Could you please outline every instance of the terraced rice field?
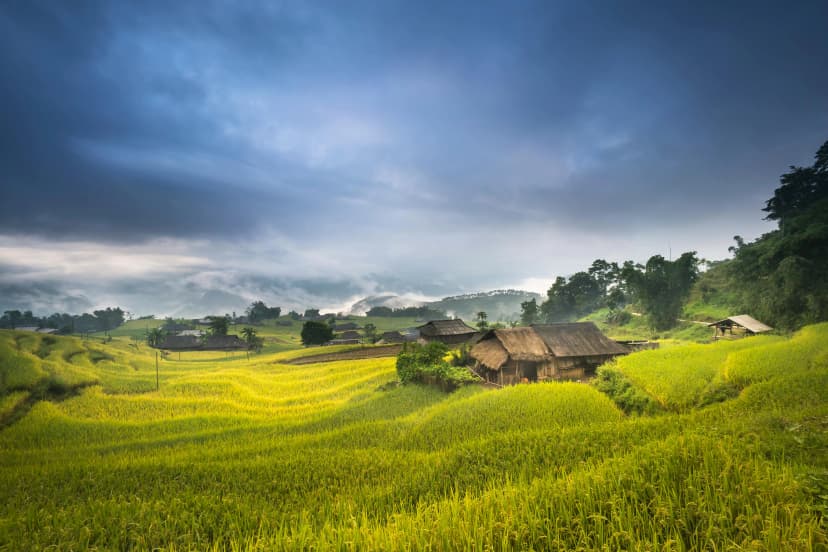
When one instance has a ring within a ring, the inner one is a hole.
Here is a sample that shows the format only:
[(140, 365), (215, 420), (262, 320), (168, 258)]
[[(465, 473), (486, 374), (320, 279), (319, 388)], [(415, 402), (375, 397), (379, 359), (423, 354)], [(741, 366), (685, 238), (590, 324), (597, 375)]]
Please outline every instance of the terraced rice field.
[[(494, 391), (470, 386), (448, 395), (429, 387), (397, 386), (393, 357), (289, 366), (284, 361), (317, 349), (227, 359), (223, 353), (194, 353), (160, 361), (157, 392), (154, 351), (121, 338), (107, 344), (3, 331), (0, 340), (0, 549), (337, 550), (578, 550), (821, 550), (828, 546), (828, 324), (807, 328), (792, 338), (751, 339), (736, 343), (672, 348), (627, 356), (616, 365), (637, 389), (662, 405), (662, 414), (628, 417), (604, 394), (584, 384), (532, 384)], [(736, 391), (706, 404), (713, 385)]]

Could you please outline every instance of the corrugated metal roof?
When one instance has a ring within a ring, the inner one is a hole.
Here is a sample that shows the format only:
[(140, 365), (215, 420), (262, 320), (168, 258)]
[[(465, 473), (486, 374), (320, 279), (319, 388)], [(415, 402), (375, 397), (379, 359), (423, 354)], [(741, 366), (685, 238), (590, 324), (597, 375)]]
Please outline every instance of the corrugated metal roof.
[(589, 356), (596, 356), (626, 354), (628, 350), (616, 342), (608, 338), (591, 322), (541, 325), (532, 325), (533, 328), (556, 357)]

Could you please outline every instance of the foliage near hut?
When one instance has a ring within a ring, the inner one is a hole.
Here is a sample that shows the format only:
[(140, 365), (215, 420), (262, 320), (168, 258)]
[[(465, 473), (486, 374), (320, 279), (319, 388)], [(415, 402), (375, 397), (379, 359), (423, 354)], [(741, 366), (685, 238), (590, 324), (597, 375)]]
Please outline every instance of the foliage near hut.
[(404, 345), (402, 350), (397, 356), (396, 365), (400, 383), (435, 383), (441, 385), (447, 390), (451, 390), (463, 384), (479, 381), (479, 379), (466, 368), (459, 366), (454, 366), (446, 360), (448, 346), (438, 340), (423, 345), (416, 343), (408, 343)]

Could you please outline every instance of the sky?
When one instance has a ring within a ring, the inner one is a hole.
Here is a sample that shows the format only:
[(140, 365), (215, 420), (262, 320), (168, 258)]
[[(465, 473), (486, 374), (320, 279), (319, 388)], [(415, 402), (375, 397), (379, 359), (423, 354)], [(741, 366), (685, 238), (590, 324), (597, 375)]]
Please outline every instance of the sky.
[(21, 308), (44, 314), (119, 305), (135, 315), (194, 315), (241, 310), (256, 298), (285, 308), (343, 310), (362, 297), (390, 293), (417, 300), (502, 288), (545, 292), (556, 276), (573, 274), (598, 258), (619, 261), (694, 251), (706, 259), (726, 259), (734, 234), (751, 240), (774, 228), (760, 211), (790, 165), (808, 165), (828, 135), (827, 2), (448, 1), (153, 2), (13, 0), (0, 4), (0, 309)]

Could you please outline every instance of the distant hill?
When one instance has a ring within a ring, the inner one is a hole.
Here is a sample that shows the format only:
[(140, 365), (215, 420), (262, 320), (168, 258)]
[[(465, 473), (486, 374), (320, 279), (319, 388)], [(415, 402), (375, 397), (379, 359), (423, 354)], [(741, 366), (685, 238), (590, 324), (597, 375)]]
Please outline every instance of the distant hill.
[(473, 320), (478, 312), (482, 311), (486, 312), (490, 321), (507, 321), (520, 319), (521, 303), (533, 299), (539, 302), (543, 299), (540, 294), (519, 290), (508, 289), (446, 297), (438, 301), (426, 303), (425, 306), (444, 311), (450, 316), (458, 317), (467, 320)]
[(539, 294), (520, 290), (498, 290), (446, 297), (437, 301), (423, 302), (397, 295), (389, 294), (366, 297), (352, 305), (351, 314), (363, 314), (372, 308), (380, 306), (396, 309), (407, 307), (426, 307), (445, 312), (450, 317), (458, 317), (468, 320), (473, 320), (478, 312), (485, 311), (490, 321), (503, 321), (518, 320), (520, 316), (520, 304), (533, 298), (539, 302), (543, 299)]
[(388, 307), (394, 309), (415, 306), (422, 306), (423, 302), (405, 298), (407, 297), (391, 294), (386, 294), (367, 297), (358, 301), (351, 306), (350, 314), (362, 315), (374, 307)]

